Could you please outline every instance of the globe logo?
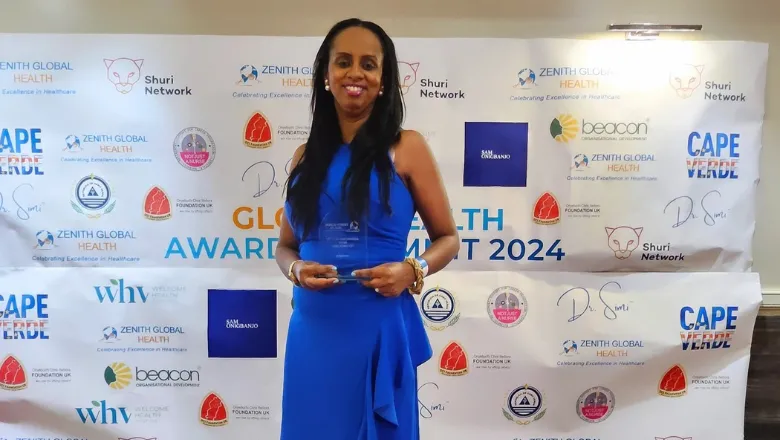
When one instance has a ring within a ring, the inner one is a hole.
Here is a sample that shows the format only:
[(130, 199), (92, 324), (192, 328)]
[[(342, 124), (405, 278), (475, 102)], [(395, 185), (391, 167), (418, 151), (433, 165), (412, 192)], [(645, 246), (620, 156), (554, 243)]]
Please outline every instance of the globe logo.
[(239, 85), (250, 86), (258, 82), (258, 78), (259, 74), (255, 66), (251, 65), (243, 65), (240, 70), (240, 75), (241, 79), (235, 84)]
[(578, 348), (576, 341), (572, 340), (566, 340), (562, 345), (563, 350), (562, 355), (569, 356), (577, 354)]
[(65, 140), (66, 146), (63, 150), (64, 151), (72, 152), (81, 151), (82, 149), (80, 145), (80, 140), (77, 136), (73, 135), (68, 135)]
[(52, 233), (46, 230), (41, 230), (36, 233), (36, 244), (35, 248), (37, 249), (48, 250), (54, 248), (54, 237)]
[(528, 68), (524, 68), (518, 72), (517, 77), (518, 83), (514, 87), (516, 88), (529, 89), (536, 85), (536, 76), (534, 71)]
[(103, 333), (102, 341), (105, 342), (114, 342), (114, 341), (118, 340), (118, 332), (116, 328), (110, 326), (103, 328), (102, 335)]
[(577, 171), (582, 171), (586, 168), (587, 168), (589, 164), (589, 160), (587, 156), (582, 154), (578, 154), (574, 156), (573, 160), (573, 164), (572, 168)]

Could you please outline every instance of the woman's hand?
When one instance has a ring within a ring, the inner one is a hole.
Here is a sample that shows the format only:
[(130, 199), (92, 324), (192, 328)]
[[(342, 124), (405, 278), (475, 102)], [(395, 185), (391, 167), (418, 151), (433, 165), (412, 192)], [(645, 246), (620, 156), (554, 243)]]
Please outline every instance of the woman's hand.
[(353, 272), (354, 277), (362, 278), (361, 284), (374, 290), (381, 295), (387, 297), (396, 297), (413, 284), (416, 280), (416, 274), (414, 268), (409, 264), (405, 262), (396, 262), (392, 263), (387, 263), (368, 269), (358, 270)]
[(301, 286), (310, 290), (318, 290), (336, 285), (340, 281), (337, 277), (337, 272), (336, 267), (328, 265), (322, 265), (318, 263), (309, 261), (300, 261), (294, 264), (293, 271)]

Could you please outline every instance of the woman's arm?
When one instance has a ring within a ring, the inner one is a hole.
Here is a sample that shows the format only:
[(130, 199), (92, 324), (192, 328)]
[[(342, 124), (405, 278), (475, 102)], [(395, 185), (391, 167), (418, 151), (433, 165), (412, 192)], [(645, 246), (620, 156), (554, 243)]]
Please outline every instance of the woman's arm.
[(430, 238), (431, 244), (421, 256), (427, 262), (429, 275), (441, 270), (457, 256), (460, 246), (460, 241), (448, 198), (440, 173), (438, 166), (423, 136), (416, 131), (406, 130), (402, 133), (401, 140), (395, 150), (394, 162), (397, 170), (404, 179), (414, 200), (415, 206)]
[[(298, 243), (286, 214), (281, 217), (280, 233), (275, 254), (275, 258), (280, 269), (285, 276), (289, 278), (288, 272), (291, 264), (296, 261), (300, 260), (298, 249)], [(290, 168), (290, 173), (299, 163), (305, 149), (305, 144), (298, 147), (294, 153)]]
[[(414, 201), (415, 206), (424, 224), (432, 243), (421, 256), (427, 264), (428, 275), (441, 271), (459, 253), (460, 241), (448, 199), (436, 162), (422, 135), (414, 131), (404, 131), (398, 144), (393, 151), (395, 168), (404, 181)], [(396, 297), (416, 283), (417, 269), (407, 262), (390, 262), (368, 269), (358, 270), (352, 273), (359, 278), (363, 278), (362, 284), (387, 297)]]
[[(324, 266), (315, 262), (301, 261), (299, 253), (299, 245), (286, 213), (281, 219), (279, 240), (276, 247), (275, 258), (280, 269), (286, 277), (292, 281), (289, 273), (293, 263), (297, 262), (293, 268), (294, 275), (302, 287), (312, 290), (318, 290), (339, 283), (335, 269), (331, 266)], [(297, 166), (301, 159), (305, 148), (305, 144), (298, 147), (293, 156), (290, 172)]]

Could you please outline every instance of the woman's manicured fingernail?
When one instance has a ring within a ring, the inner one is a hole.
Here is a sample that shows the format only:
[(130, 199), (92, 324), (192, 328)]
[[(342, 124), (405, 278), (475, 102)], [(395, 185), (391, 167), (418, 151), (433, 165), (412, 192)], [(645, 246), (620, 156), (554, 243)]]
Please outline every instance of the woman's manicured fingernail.
[(334, 271), (338, 270), (338, 268), (334, 265), (331, 266)]
[(351, 274), (351, 276), (356, 276), (356, 271), (352, 271)]
[(333, 281), (334, 284), (338, 284), (340, 281), (341, 280), (337, 278), (336, 277)]
[(376, 293), (379, 293), (379, 289), (377, 288), (374, 289)]

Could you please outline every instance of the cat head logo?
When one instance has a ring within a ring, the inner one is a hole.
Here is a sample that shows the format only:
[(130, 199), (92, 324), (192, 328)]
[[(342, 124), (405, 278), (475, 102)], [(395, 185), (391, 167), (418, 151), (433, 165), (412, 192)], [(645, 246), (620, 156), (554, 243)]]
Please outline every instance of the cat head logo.
[(117, 58), (115, 59), (103, 59), (107, 72), (107, 78), (115, 87), (119, 93), (126, 94), (132, 91), (133, 87), (139, 80), (141, 76), (141, 69), (144, 59)]
[(702, 73), (704, 69), (704, 65), (681, 64), (677, 66), (670, 71), (669, 76), (669, 84), (676, 93), (678, 97), (685, 99), (691, 97), (695, 90), (701, 85), (702, 77)]
[(417, 80), (417, 73), (420, 63), (418, 62), (411, 63), (400, 61), (398, 62), (400, 85), (402, 94), (405, 95), (407, 94), (411, 86), (415, 84)]
[(605, 227), (607, 238), (608, 246), (614, 253), (615, 257), (621, 260), (628, 259), (631, 255), (633, 251), (637, 249), (640, 243), (640, 237), (644, 227), (621, 226), (616, 227)]
[(694, 440), (692, 439), (694, 438), (690, 437), (670, 436), (668, 437), (655, 437), (655, 440)]

